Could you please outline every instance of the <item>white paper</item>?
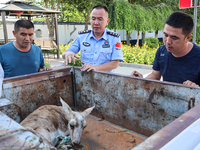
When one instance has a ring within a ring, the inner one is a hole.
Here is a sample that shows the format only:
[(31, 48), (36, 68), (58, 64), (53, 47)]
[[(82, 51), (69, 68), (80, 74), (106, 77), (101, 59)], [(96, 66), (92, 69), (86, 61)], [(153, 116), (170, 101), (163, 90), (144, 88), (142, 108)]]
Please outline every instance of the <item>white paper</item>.
[(4, 77), (4, 73), (3, 69), (1, 65), (1, 62), (0, 64), (0, 96), (1, 98), (2, 90), (2, 86)]

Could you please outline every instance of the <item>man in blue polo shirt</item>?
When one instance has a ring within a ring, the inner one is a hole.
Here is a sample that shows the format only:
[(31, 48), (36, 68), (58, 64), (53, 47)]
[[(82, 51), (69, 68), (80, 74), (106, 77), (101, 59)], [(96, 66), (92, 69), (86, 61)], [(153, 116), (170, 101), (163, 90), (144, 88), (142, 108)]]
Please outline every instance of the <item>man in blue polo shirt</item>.
[[(181, 12), (174, 12), (166, 20), (163, 32), (163, 40), (164, 44), (159, 47), (156, 54), (153, 66), (153, 71), (146, 78), (158, 80), (163, 76), (163, 81), (173, 82), (183, 84), (189, 86), (195, 87), (199, 87), (200, 83), (200, 46), (196, 45), (195, 43), (189, 42), (192, 36), (193, 25), (194, 26), (192, 17), (185, 13)], [(139, 72), (133, 71), (131, 75), (137, 77), (144, 77)]]
[(68, 65), (68, 62), (71, 63), (72, 59), (75, 64), (75, 58), (80, 58), (76, 55), (81, 49), (81, 58), (82, 64), (81, 71), (89, 71), (94, 70), (103, 71), (114, 72), (114, 68), (115, 69), (119, 66), (119, 61), (123, 61), (123, 57), (121, 45), (121, 41), (119, 35), (119, 34), (112, 32), (105, 28), (108, 25), (109, 21), (108, 14), (108, 10), (105, 6), (101, 5), (96, 5), (98, 6), (93, 7), (91, 14), (91, 22), (92, 30), (83, 31), (79, 32), (79, 34), (77, 38), (63, 54), (63, 59), (65, 59), (65, 65)]
[(13, 35), (15, 36), (16, 40), (7, 44), (0, 46), (0, 62), (3, 68), (4, 72), (4, 78), (12, 77), (15, 76), (22, 75), (39, 72), (40, 71), (42, 71), (53, 70), (44, 66), (44, 61), (41, 49), (37, 46), (31, 44), (34, 36), (34, 26), (32, 22), (28, 20), (20, 19), (22, 20), (19, 20), (15, 23), (14, 28)]

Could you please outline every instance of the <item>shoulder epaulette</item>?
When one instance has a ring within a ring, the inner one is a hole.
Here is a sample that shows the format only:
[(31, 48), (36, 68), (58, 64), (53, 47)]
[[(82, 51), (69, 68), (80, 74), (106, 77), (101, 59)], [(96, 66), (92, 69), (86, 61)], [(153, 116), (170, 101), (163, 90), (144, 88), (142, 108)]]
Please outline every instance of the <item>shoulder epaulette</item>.
[(90, 30), (87, 30), (83, 31), (79, 31), (78, 34), (90, 33), (92, 31)]
[(107, 30), (107, 34), (117, 37), (121, 36), (120, 35), (120, 34), (114, 32), (108, 31)]

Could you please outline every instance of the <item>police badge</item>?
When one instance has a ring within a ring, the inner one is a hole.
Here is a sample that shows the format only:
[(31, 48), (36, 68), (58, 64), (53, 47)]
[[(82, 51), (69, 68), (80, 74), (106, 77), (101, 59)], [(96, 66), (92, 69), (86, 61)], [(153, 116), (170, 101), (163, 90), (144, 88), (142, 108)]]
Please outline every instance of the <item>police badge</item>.
[(109, 48), (110, 47), (108, 39), (103, 43), (105, 44), (101, 46), (104, 48)]

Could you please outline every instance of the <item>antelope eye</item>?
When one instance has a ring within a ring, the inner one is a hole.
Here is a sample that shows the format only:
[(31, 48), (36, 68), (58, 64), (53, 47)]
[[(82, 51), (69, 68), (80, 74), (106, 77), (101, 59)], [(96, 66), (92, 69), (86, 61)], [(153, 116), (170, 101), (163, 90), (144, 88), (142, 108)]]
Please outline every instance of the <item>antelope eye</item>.
[(85, 127), (87, 126), (83, 126), (83, 130)]
[(74, 125), (71, 125), (70, 123), (70, 128), (73, 129), (74, 129)]

